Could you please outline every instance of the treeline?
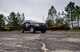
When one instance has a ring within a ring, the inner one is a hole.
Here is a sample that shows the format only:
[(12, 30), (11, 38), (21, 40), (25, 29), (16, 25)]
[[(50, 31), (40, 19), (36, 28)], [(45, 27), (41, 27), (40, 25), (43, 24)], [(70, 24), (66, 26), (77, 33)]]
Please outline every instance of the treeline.
[(0, 14), (0, 28), (3, 28), (6, 24), (8, 26), (12, 26), (14, 30), (19, 30), (20, 28), (21, 23), (25, 20), (25, 18), (24, 13), (20, 14), (18, 11), (18, 13), (12, 12), (9, 14), (10, 15), (6, 17), (2, 14)]
[[(70, 1), (68, 5), (63, 9), (65, 10), (61, 12), (57, 12), (57, 11), (54, 6), (51, 6), (51, 7), (48, 12), (48, 16), (46, 22), (46, 23), (48, 26), (49, 27), (65, 27), (63, 26), (69, 27), (70, 24), (72, 29), (73, 27), (74, 29), (74, 24), (75, 26), (74, 22), (76, 21), (78, 25), (76, 26), (79, 27), (80, 27), (79, 24), (80, 26), (80, 6), (76, 5), (75, 4), (74, 2)], [(24, 13), (20, 14), (18, 11), (18, 13), (12, 12), (8, 15), (10, 16), (5, 17), (5, 15), (1, 14), (0, 15), (0, 30), (2, 27), (3, 26), (5, 25), (6, 22), (8, 26), (13, 26), (13, 29), (18, 30), (20, 29), (20, 26), (21, 24), (25, 19)]]
[(50, 10), (49, 8), (48, 16), (46, 22), (49, 27), (51, 26), (52, 27), (60, 27), (65, 26), (69, 27), (70, 24), (72, 29), (73, 27), (74, 29), (75, 24), (73, 23), (77, 22), (78, 26), (77, 24), (77, 27), (80, 27), (79, 24), (80, 26), (79, 20), (80, 22), (80, 6), (76, 5), (75, 4), (74, 2), (70, 1), (70, 3), (65, 7), (65, 11), (59, 12), (57, 12), (55, 8), (53, 7), (55, 6), (51, 6)]

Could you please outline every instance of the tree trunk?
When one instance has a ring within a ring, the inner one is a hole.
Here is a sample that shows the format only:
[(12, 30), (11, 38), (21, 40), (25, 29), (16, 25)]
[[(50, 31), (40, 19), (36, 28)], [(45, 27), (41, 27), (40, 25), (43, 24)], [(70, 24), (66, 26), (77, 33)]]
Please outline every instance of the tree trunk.
[(79, 16), (77, 17), (78, 23), (78, 29), (79, 27)]
[(72, 24), (72, 29), (73, 27), (73, 21), (71, 22)]
[(73, 29), (73, 22), (72, 13), (71, 15), (71, 23)]

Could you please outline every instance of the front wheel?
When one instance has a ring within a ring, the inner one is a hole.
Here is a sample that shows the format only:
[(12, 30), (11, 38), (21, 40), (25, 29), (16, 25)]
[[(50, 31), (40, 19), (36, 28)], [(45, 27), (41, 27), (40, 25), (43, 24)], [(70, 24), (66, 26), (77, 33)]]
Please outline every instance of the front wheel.
[(31, 33), (35, 33), (34, 27), (30, 27), (30, 31)]
[(45, 33), (46, 31), (47, 30), (42, 30), (41, 33)]
[(24, 33), (24, 29), (22, 27), (21, 32), (22, 33)]

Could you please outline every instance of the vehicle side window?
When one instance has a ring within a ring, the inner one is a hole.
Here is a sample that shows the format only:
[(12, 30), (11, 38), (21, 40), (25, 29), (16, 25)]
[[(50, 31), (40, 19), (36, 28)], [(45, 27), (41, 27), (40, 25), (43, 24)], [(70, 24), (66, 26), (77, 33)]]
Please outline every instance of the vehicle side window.
[(26, 23), (26, 27), (29, 27), (30, 24), (28, 23)]

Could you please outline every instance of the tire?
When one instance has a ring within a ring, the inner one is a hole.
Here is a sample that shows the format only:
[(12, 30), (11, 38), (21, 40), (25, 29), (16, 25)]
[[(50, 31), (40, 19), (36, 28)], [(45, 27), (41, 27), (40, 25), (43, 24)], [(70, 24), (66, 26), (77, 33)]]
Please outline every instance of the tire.
[(22, 27), (21, 32), (22, 33), (24, 33), (24, 29)]
[(30, 31), (31, 33), (35, 33), (34, 27), (30, 27)]
[(47, 30), (42, 30), (41, 33), (45, 33), (46, 31)]

